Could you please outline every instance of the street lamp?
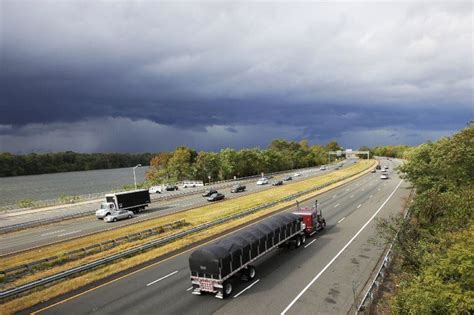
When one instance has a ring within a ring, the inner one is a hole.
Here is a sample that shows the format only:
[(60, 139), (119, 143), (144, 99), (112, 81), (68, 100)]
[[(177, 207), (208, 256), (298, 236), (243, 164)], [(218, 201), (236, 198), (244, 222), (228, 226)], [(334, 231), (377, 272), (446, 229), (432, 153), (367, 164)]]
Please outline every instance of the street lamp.
[(136, 168), (140, 167), (143, 165), (139, 164), (134, 167), (133, 168), (134, 181), (135, 189), (137, 189), (136, 176), (135, 172)]

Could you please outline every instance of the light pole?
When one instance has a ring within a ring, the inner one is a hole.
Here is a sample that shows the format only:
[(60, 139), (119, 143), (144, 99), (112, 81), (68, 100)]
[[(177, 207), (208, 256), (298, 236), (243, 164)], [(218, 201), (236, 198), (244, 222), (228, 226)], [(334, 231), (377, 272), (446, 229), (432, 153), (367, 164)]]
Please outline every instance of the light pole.
[(133, 168), (134, 181), (135, 189), (137, 189), (136, 176), (135, 172), (136, 168), (140, 167), (142, 165), (140, 164), (139, 164), (134, 167)]

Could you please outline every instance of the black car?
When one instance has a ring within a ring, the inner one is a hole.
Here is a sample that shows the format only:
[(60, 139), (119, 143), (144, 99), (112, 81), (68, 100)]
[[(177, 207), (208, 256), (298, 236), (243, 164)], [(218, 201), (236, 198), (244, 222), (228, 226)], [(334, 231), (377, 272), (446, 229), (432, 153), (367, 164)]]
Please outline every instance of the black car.
[(221, 193), (216, 192), (216, 193), (213, 194), (206, 199), (209, 201), (216, 201), (221, 200), (225, 198), (225, 197), (226, 196)]
[(290, 176), (288, 176), (283, 179), (284, 181), (288, 181), (292, 180), (292, 177)]
[(234, 193), (241, 192), (245, 191), (246, 187), (246, 186), (238, 184), (234, 186), (231, 189), (231, 193)]
[(165, 188), (166, 191), (173, 191), (177, 190), (176, 191), (178, 190), (178, 186), (176, 185), (166, 185)]
[(382, 169), (381, 168), (381, 165), (377, 165), (376, 168), (378, 170)]
[(283, 181), (281, 180), (277, 180), (273, 182), (272, 185), (273, 186), (278, 186), (283, 185)]
[(218, 193), (218, 191), (213, 189), (209, 189), (211, 190), (208, 190), (204, 193), (201, 195), (204, 197), (209, 197), (214, 194)]

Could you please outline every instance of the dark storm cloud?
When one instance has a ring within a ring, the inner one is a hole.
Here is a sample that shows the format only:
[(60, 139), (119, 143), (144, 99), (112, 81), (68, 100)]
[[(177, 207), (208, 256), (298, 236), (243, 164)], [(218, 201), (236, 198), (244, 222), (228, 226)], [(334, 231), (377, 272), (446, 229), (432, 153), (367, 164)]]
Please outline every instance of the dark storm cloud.
[[(394, 133), (414, 133), (413, 141), (420, 141), (423, 133), (431, 135), (433, 130), (452, 131), (460, 128), (472, 116), (473, 94), (472, 25), (472, 3), (436, 4), (388, 4), (256, 3), (250, 4), (115, 2), (4, 1), (1, 19), (0, 135), (21, 136), (40, 133), (61, 136), (53, 131), (71, 124), (76, 128), (88, 128), (84, 122), (112, 122), (108, 118), (126, 118), (132, 121), (149, 121), (157, 124), (152, 130), (165, 126), (202, 133), (222, 126), (224, 131), (238, 135), (249, 125), (287, 130), (274, 137), (289, 135), (321, 141), (342, 136), (351, 131), (381, 130), (389, 127), (390, 133), (382, 133), (387, 140)], [(79, 131), (70, 133), (71, 137), (81, 135)], [(256, 144), (249, 136), (249, 146)], [(87, 151), (94, 147), (87, 143)]]

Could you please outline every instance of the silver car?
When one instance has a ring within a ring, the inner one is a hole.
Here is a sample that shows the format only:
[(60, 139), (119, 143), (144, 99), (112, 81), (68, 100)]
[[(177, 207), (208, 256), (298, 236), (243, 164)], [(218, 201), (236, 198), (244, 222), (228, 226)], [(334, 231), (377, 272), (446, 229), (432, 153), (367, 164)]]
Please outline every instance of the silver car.
[(124, 210), (120, 210), (112, 213), (104, 218), (104, 221), (109, 223), (112, 222), (116, 222), (116, 221), (129, 218), (129, 219), (133, 217), (134, 215), (132, 211)]

